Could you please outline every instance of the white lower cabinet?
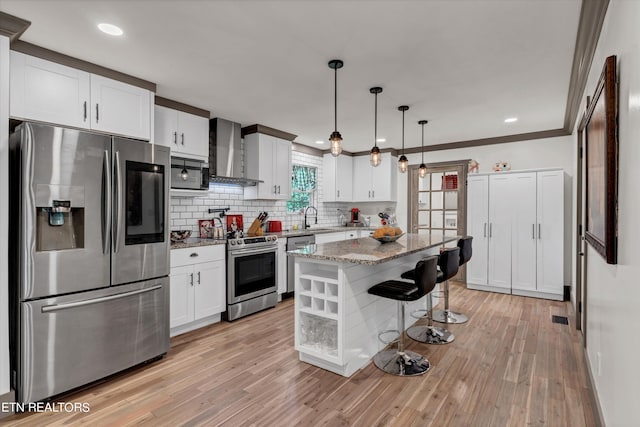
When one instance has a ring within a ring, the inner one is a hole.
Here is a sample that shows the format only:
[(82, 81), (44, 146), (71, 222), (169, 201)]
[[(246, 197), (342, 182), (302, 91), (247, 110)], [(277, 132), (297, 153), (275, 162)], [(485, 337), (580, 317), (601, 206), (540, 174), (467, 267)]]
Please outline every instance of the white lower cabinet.
[(221, 313), (225, 310), (226, 284), (225, 245), (214, 245), (171, 250), (170, 291), (170, 327), (172, 336), (198, 328), (219, 321)]
[(467, 180), (468, 202), (467, 222), (469, 235), (473, 237), (473, 255), (467, 266), (467, 284), (469, 288), (561, 300), (564, 296), (564, 197), (565, 175), (562, 169), (525, 172), (500, 173), (485, 175), (470, 175)]

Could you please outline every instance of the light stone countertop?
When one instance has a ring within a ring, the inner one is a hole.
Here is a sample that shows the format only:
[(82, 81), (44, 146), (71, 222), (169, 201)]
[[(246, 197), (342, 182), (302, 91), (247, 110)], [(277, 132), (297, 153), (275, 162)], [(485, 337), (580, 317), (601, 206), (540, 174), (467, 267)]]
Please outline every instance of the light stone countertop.
[(424, 234), (406, 234), (394, 242), (386, 243), (381, 243), (370, 237), (364, 237), (356, 239), (311, 245), (301, 249), (287, 252), (291, 256), (342, 263), (350, 263), (370, 265), (375, 265), (415, 253), (427, 249), (440, 246), (445, 243), (459, 240), (460, 236), (450, 236), (446, 237)]
[(192, 237), (179, 242), (171, 242), (170, 249), (181, 249), (201, 246), (220, 245), (226, 245), (226, 239), (209, 239), (194, 237)]

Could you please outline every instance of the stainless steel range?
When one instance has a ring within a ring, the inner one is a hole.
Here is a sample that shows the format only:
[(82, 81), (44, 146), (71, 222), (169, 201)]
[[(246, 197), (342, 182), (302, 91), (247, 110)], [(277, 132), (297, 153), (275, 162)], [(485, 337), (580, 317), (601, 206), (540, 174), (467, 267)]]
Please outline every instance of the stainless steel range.
[(250, 314), (275, 306), (277, 302), (277, 236), (248, 237), (227, 240), (227, 320), (231, 321)]

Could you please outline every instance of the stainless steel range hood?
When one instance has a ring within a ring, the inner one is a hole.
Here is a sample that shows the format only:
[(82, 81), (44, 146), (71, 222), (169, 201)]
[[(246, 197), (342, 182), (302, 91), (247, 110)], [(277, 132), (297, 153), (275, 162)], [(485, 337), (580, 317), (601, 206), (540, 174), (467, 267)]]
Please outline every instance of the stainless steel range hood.
[(210, 182), (216, 183), (235, 184), (246, 186), (253, 186), (262, 181), (245, 178), (244, 167), (243, 150), (241, 140), (241, 127), (239, 123), (235, 123), (221, 118), (210, 119), (209, 161), (210, 175)]

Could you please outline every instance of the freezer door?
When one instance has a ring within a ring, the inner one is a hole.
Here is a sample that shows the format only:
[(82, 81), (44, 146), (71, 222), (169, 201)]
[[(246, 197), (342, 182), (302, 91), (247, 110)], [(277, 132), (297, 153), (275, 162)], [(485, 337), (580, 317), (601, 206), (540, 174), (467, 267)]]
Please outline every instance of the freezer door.
[(169, 245), (168, 206), (170, 179), (170, 148), (152, 145), (148, 143), (120, 138), (113, 138), (113, 162), (114, 166), (113, 185), (113, 236), (112, 283), (116, 285), (165, 276), (169, 274)]
[(17, 207), (12, 208), (13, 224), (17, 224), (19, 245), (19, 299), (24, 300), (100, 288), (110, 286), (110, 199), (111, 137), (91, 134), (76, 130), (29, 123), (22, 123), (11, 137), (11, 148), (16, 160), (11, 163), (11, 187), (19, 194), (13, 198)]
[(66, 296), (20, 303), (21, 327), (19, 340), (17, 398), (19, 402), (31, 402), (41, 400), (89, 383), (166, 353), (169, 347), (169, 278), (155, 280)]

